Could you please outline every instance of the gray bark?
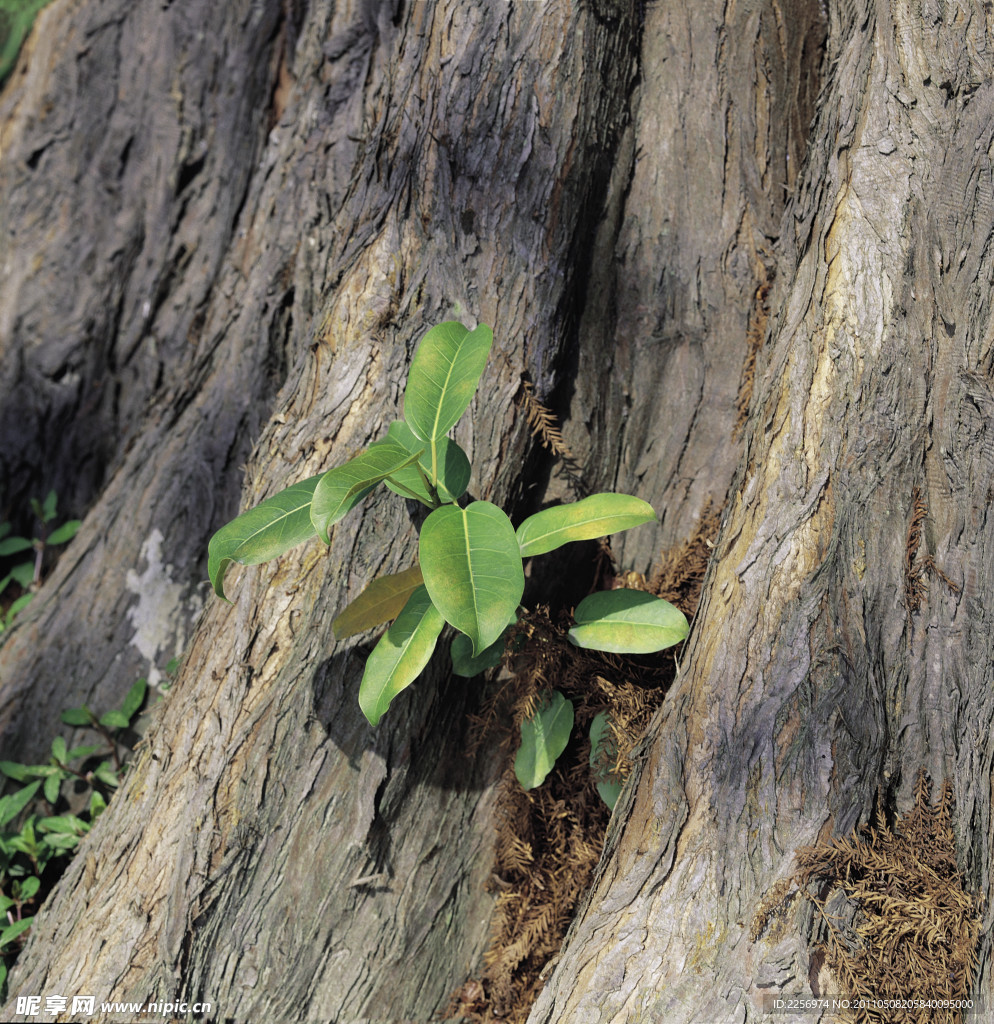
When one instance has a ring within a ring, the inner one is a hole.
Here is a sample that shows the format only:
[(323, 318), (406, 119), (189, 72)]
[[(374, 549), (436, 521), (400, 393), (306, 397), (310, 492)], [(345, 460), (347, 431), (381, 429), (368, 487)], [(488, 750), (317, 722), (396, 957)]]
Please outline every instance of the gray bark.
[[(639, 773), (616, 813), (597, 881), (567, 940), (558, 969), (534, 1007), (529, 1021), (759, 1021), (769, 996), (839, 993), (811, 955), (812, 920), (802, 902), (781, 939), (750, 941), (750, 924), (766, 891), (794, 871), (793, 851), (868, 821), (879, 791), (884, 806), (906, 813), (918, 768), (954, 783), (959, 861), (971, 888), (986, 900), (974, 996), (991, 1000), (990, 912), (991, 637), (984, 610), (994, 581), (991, 554), (991, 196), (990, 146), (994, 109), (988, 23), (967, 8), (870, 3), (832, 7), (826, 80), (812, 131), (808, 166), (782, 220), (771, 303), (775, 315), (761, 356), (747, 437), (680, 677), (646, 740)], [(910, 564), (908, 539), (917, 493), (929, 510), (928, 538)], [(927, 587), (920, 608), (905, 595), (916, 577)], [(927, 566), (928, 555), (952, 585)]]
[[(232, 578), (233, 608), (205, 600), (204, 553), (210, 532), (245, 505), (346, 457), (394, 419), (412, 349), (427, 326), (448, 317), (494, 324), (498, 341), (482, 390), (457, 436), (478, 464), (470, 490), (518, 513), (532, 509), (548, 468), (512, 403), (524, 375), (562, 416), (588, 490), (617, 488), (652, 500), (663, 522), (616, 545), (624, 566), (637, 569), (693, 530), (708, 502), (726, 509), (692, 641), (614, 818), (598, 876), (531, 1021), (761, 1020), (764, 997), (813, 991), (812, 922), (800, 915), (778, 944), (748, 941), (749, 922), (768, 887), (791, 873), (794, 849), (865, 822), (877, 795), (903, 811), (918, 767), (955, 782), (961, 863), (990, 908), (991, 643), (983, 612), (990, 589), (990, 372), (990, 27), (968, 9), (880, 4), (592, 4), (324, 3), (105, 13), (82, 1), (49, 7), (3, 97), (5, 235), (1, 387), (24, 411), (11, 421), (25, 441), (0, 465), (13, 494), (54, 484), (89, 514), (79, 536), (0, 655), (0, 718), (6, 757), (40, 755), (57, 706), (117, 701), (137, 672), (186, 650), (185, 666), (126, 783), (41, 915), (11, 982), (11, 994), (78, 990), (80, 976), (104, 999), (208, 998), (227, 1020), (428, 1019), (477, 966), (486, 942), (494, 777), (490, 754), (464, 760), (465, 718), (478, 696), (435, 665), (373, 733), (354, 706), (363, 650), (331, 640), (330, 618), (374, 574), (410, 564), (415, 532), (402, 506), (378, 499), (337, 528), (328, 554), (314, 544)], [(918, 492), (931, 512), (927, 548), (906, 566), (911, 503)], [(96, 210), (85, 231), (29, 202), (34, 182), (70, 210)], [(69, 473), (85, 435), (64, 437), (66, 423), (86, 423), (96, 454), (78, 479)], [(150, 40), (171, 42), (162, 70), (126, 70)], [(71, 83), (74, 115), (50, 130), (51, 96)], [(86, 398), (113, 373), (131, 383), (127, 399)], [(101, 111), (104, 65), (122, 81), (111, 115)], [(928, 584), (920, 609), (905, 601), (909, 571)], [(984, 939), (976, 993), (991, 991), (989, 943)], [(105, 198), (107, 180), (148, 199)], [(926, 570), (925, 550), (959, 591)], [(758, 356), (747, 423), (738, 420)], [(92, 243), (92, 281), (76, 272)]]
[[(265, 164), (256, 166), (265, 144), (280, 48), (273, 46), (280, 6), (243, 3), (202, 8), (54, 3), (43, 11), (3, 97), (4, 152), (0, 175), (0, 206), (4, 217), (0, 341), (0, 489), (13, 510), (54, 486), (66, 513), (89, 513), (76, 540), (0, 654), (0, 734), (8, 759), (41, 757), (56, 707), (117, 705), (129, 679), (145, 673), (154, 684), (169, 659), (182, 653), (205, 599), (203, 545), (220, 520), (236, 511), (242, 465), (265, 422), (292, 346), (304, 344), (306, 311), (319, 284), (304, 260), (295, 286), (301, 207), (266, 184)], [(286, 166), (307, 173), (296, 158)]]
[[(329, 626), (335, 612), (373, 575), (411, 563), (416, 533), (401, 502), (375, 498), (336, 531), (329, 552), (314, 544), (231, 578), (234, 608), (212, 600), (191, 632), (190, 616), (202, 602), (206, 538), (231, 514), (248, 427), (274, 407), (247, 469), (246, 504), (336, 463), (379, 434), (399, 412), (400, 389), (413, 348), (429, 325), (453, 317), (496, 324), (498, 339), (481, 395), (456, 437), (476, 457), (472, 493), (520, 509), (526, 481), (517, 479), (532, 440), (513, 402), (525, 372), (544, 393), (555, 377), (590, 247), (588, 211), (600, 209), (634, 74), (635, 25), (629, 13), (576, 5), (311, 4), (283, 68), (276, 8), (257, 25), (257, 5), (223, 15), (239, 26), (195, 35), (194, 44), (227, 54), (215, 69), (220, 93), (238, 92), (223, 67), (263, 65), (283, 110), (261, 145), (203, 306), (202, 358), (173, 368), (181, 379), (150, 386), (150, 411), (100, 491), (81, 532), (1, 653), (6, 757), (32, 757), (51, 728), (53, 707), (118, 698), (129, 681), (128, 644), (157, 660), (184, 646), (184, 667), (122, 788), (40, 916), (11, 981), (10, 994), (76, 992), (81, 980), (102, 999), (209, 999), (221, 1020), (429, 1019), (477, 963), (488, 938), (493, 786), (499, 767), (488, 750), (466, 760), (466, 715), (479, 693), (435, 668), (396, 703), (378, 731), (368, 729), (355, 703), (361, 664), (353, 641), (336, 645)], [(32, 77), (49, 75), (34, 49), (10, 103), (29, 103)], [(147, 613), (169, 622), (146, 651), (136, 640)], [(83, 4), (65, 43), (75, 61), (87, 27)], [(247, 101), (248, 124), (231, 122), (232, 134), (267, 123)], [(153, 31), (169, 35), (179, 14), (169, 6)], [(98, 255), (108, 259), (119, 243), (112, 238)], [(17, 256), (31, 267), (26, 241)]]

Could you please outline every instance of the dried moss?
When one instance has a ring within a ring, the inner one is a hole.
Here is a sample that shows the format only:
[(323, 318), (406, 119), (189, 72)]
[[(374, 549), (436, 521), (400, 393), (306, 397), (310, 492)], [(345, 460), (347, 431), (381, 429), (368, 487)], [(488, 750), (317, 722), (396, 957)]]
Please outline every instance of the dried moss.
[[(953, 790), (948, 780), (943, 784), (938, 801), (933, 807), (928, 776), (919, 772), (912, 810), (889, 827), (879, 811), (874, 826), (864, 826), (850, 837), (796, 850), (798, 871), (769, 890), (752, 923), (753, 942), (772, 928), (781, 935), (790, 903), (799, 893), (817, 908), (827, 938), (813, 950), (833, 975), (840, 997), (851, 1000), (964, 1000), (969, 997), (979, 935), (979, 900), (968, 892), (957, 866), (952, 826)], [(958, 1008), (869, 1008), (846, 1012), (839, 1020), (852, 1024), (955, 1024), (963, 1018)]]
[[(609, 711), (616, 751), (612, 770), (626, 778), (632, 768), (627, 756), (642, 736), (674, 677), (674, 654), (632, 659), (576, 648), (567, 641), (567, 619), (540, 607), (522, 617), (509, 646), (521, 642), (521, 651), (510, 659), (504, 680), (473, 725), (476, 743), (499, 744), (506, 766), (498, 797), (496, 859), (491, 879), (497, 898), (490, 945), (480, 978), (471, 979), (456, 992), (446, 1014), (472, 1021), (523, 1024), (556, 958), (567, 929), (592, 878), (602, 850), (610, 812), (598, 795), (590, 766), (589, 726), (599, 711)], [(692, 538), (675, 550), (664, 553), (650, 576), (616, 573), (606, 543), (600, 550), (599, 564), (605, 568), (603, 584), (648, 590), (671, 601), (691, 617), (695, 612), (718, 518), (709, 507)], [(512, 764), (523, 718), (533, 711), (543, 690), (559, 689), (575, 704), (575, 725), (570, 744), (544, 785), (525, 793), (515, 778)]]

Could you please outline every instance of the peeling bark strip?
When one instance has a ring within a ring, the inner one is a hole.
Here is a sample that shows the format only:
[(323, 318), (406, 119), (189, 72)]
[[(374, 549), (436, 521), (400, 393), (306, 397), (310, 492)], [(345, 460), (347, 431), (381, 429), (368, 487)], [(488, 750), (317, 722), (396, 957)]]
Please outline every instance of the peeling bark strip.
[[(991, 806), (994, 632), (988, 627), (994, 578), (990, 484), (994, 463), (975, 383), (992, 375), (990, 148), (994, 140), (994, 95), (989, 25), (977, 9), (867, 2), (830, 9), (829, 75), (813, 126), (809, 164), (784, 219), (771, 302), (772, 330), (757, 371), (746, 457), (738, 473), (684, 667), (652, 735), (638, 783), (616, 811), (597, 882), (530, 1021), (759, 1021), (769, 994), (809, 995), (820, 982), (808, 941), (812, 920), (796, 914), (775, 946), (754, 943), (748, 926), (765, 891), (795, 870), (794, 850), (850, 831), (869, 818), (878, 790), (890, 813), (911, 807), (917, 766), (955, 782), (957, 857), (968, 887), (985, 898), (974, 997), (991, 1000)], [(934, 557), (953, 586), (929, 588), (909, 615), (904, 601), (909, 533), (918, 495), (934, 521)]]

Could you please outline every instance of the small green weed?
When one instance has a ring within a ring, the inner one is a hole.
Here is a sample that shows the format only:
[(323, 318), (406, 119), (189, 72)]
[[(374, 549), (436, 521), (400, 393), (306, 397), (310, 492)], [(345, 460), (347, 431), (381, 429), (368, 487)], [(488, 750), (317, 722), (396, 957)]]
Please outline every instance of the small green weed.
[(22, 592), (0, 612), (0, 637), (10, 626), (15, 616), (29, 604), (42, 581), (45, 552), (54, 547), (68, 543), (75, 535), (81, 524), (79, 520), (68, 520), (50, 531), (49, 526), (57, 517), (57, 493), (52, 489), (43, 501), (31, 498), (31, 506), (39, 525), (36, 535), (31, 538), (12, 535), (12, 524), (6, 521), (0, 522), (0, 572), (7, 571), (0, 579), (0, 597), (13, 584)]
[[(22, 787), (0, 798), (0, 946), (0, 999), (5, 997), (7, 971), (21, 949), (36, 912), (62, 873), (80, 841), (104, 809), (120, 782), (125, 766), (120, 750), (128, 748), (122, 734), (131, 726), (144, 703), (147, 691), (146, 679), (139, 679), (130, 689), (120, 708), (98, 716), (86, 706), (64, 711), (61, 717), (66, 724), (91, 728), (99, 734), (103, 742), (69, 749), (63, 737), (54, 737), (47, 764), (29, 765), (0, 760), (0, 772)], [(47, 803), (49, 813), (39, 813)]]

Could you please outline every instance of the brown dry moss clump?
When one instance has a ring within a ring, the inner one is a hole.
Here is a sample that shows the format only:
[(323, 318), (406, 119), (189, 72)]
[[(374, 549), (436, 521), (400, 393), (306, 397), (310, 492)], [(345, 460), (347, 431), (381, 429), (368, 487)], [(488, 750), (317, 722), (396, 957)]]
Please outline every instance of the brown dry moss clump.
[(756, 256), (753, 261), (758, 283), (755, 290), (746, 333), (746, 354), (737, 401), (737, 420), (734, 428), (736, 437), (740, 434), (746, 424), (753, 391), (757, 358), (763, 344), (769, 320), (769, 296), (772, 285), (772, 280), (769, 269), (764, 261)]
[[(951, 818), (954, 801), (951, 782), (944, 782), (936, 806), (932, 805), (929, 779), (922, 771), (917, 778), (914, 807), (889, 828), (879, 810), (874, 827), (863, 826), (854, 836), (796, 850), (799, 869), (793, 877), (770, 890), (752, 924), (753, 941), (772, 923), (781, 932), (794, 885), (818, 909), (828, 939), (814, 950), (834, 976), (838, 996), (851, 1001), (966, 1000), (969, 995), (979, 931), (979, 901), (967, 891), (957, 866)], [(954, 1024), (962, 1020), (961, 1010), (936, 1007), (874, 1007), (843, 1013), (840, 1020), (857, 1024)]]
[[(454, 996), (446, 1015), (479, 1022), (523, 1024), (555, 958), (578, 905), (591, 880), (602, 849), (610, 812), (598, 795), (590, 766), (589, 724), (600, 711), (609, 711), (617, 754), (612, 770), (623, 779), (631, 772), (627, 756), (642, 735), (675, 675), (674, 651), (655, 656), (631, 659), (576, 648), (567, 641), (567, 616), (553, 617), (547, 608), (539, 608), (523, 617), (511, 640), (507, 675), (475, 725), (478, 742), (499, 740), (506, 767), (499, 791), (497, 853), (491, 881), (497, 896), (490, 949), (485, 956), (482, 977), (468, 981)], [(520, 722), (534, 710), (542, 692), (557, 688), (574, 703), (575, 721), (571, 742), (543, 786), (524, 792), (513, 774), (513, 759), (520, 737)], [(718, 516), (708, 508), (693, 536), (677, 549), (665, 553), (651, 576), (606, 574), (605, 585), (644, 589), (666, 598), (691, 617), (696, 610)], [(611, 552), (604, 544), (601, 552), (608, 560)]]
[(911, 506), (912, 516), (906, 537), (905, 560), (905, 601), (909, 614), (921, 607), (927, 593), (926, 574), (931, 573), (944, 583), (951, 592), (958, 593), (960, 589), (936, 564), (930, 552), (931, 545), (927, 545), (927, 550), (923, 556), (919, 557), (921, 540), (929, 519), (929, 511), (922, 497), (921, 489), (917, 487), (913, 490)]

